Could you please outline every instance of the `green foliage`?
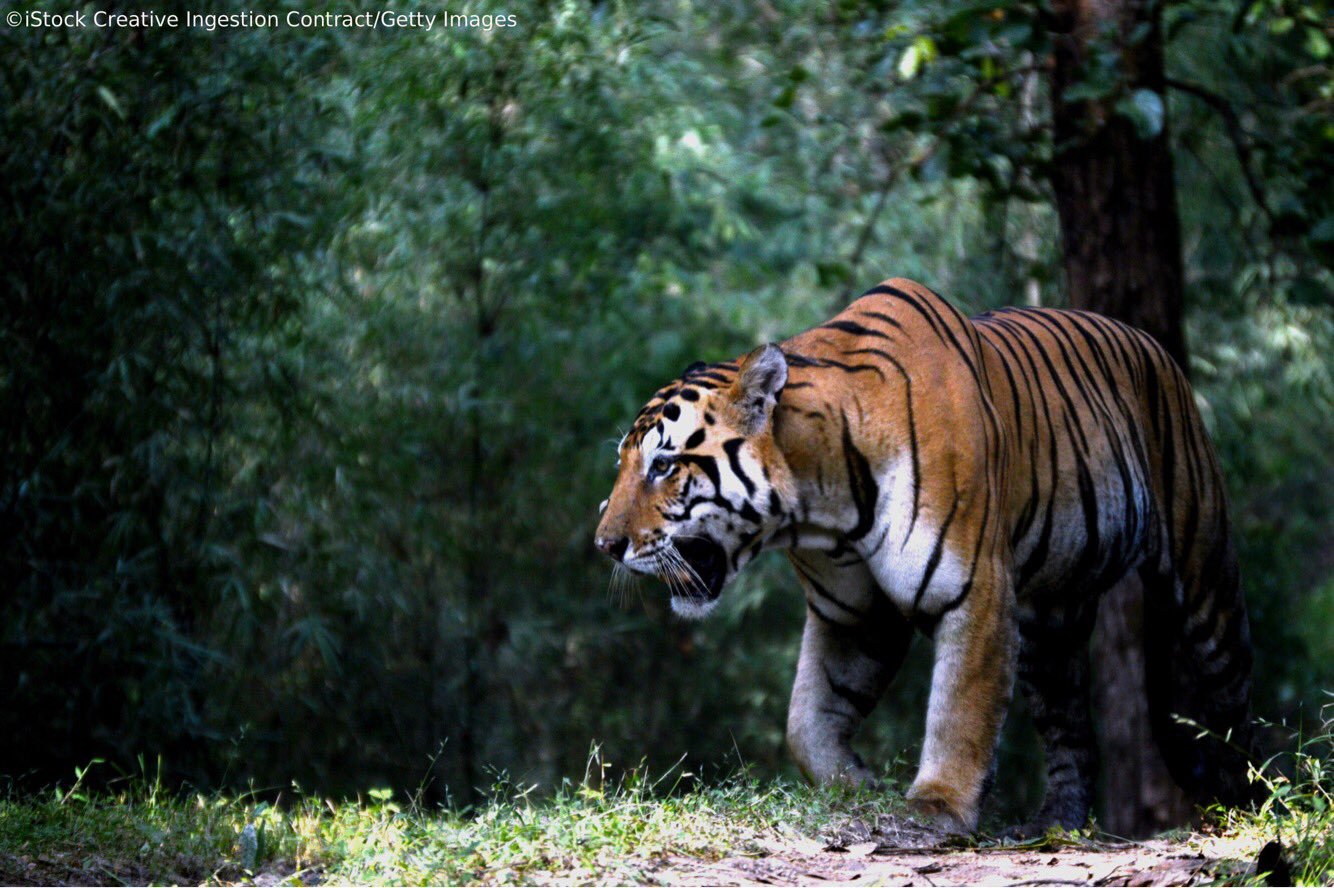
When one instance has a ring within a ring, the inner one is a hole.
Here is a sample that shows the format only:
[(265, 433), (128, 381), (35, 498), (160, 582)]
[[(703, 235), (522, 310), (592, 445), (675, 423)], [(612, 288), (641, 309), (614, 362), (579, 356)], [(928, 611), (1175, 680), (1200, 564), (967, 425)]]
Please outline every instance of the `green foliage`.
[[(1334, 721), (1330, 718), (1334, 704), (1328, 704), (1320, 708), (1313, 733), (1296, 733), (1291, 751), (1275, 755), (1254, 771), (1252, 778), (1267, 796), (1256, 810), (1224, 812), (1223, 828), (1232, 834), (1260, 842), (1275, 840), (1282, 844), (1294, 885), (1327, 885), (1334, 876)], [(1322, 696), (1327, 699), (1333, 695), (1326, 691)]]
[(1281, 2), (1248, 4), (1238, 16), (1232, 6), (1175, 7), (1165, 26), (1173, 37), (1169, 59), (1176, 88), (1173, 99), (1179, 167), (1183, 174), (1182, 220), (1200, 232), (1193, 251), (1203, 259), (1192, 275), (1199, 283), (1203, 302), (1223, 309), (1240, 293), (1248, 302), (1277, 300), (1328, 308), (1332, 302), (1334, 256), (1328, 237), (1334, 230), (1334, 198), (1326, 184), (1334, 170), (1334, 116), (1330, 112), (1334, 89), (1327, 54), (1303, 34), (1319, 34), (1322, 21), (1314, 6)]
[[(8, 425), (0, 440), (0, 572), (5, 584), (0, 636), (0, 671), (16, 705), (3, 706), (0, 759), (18, 770), (59, 767), (101, 752), (126, 761), (143, 748), (172, 749), (178, 768), (202, 764), (181, 745), (204, 739), (214, 731), (199, 713), (201, 668), (222, 656), (200, 628), (222, 604), (215, 580), (227, 555), (216, 546), (214, 515), (229, 496), (218, 463), (242, 381), (235, 367), (247, 336), (283, 329), (299, 304), (288, 258), (320, 240), (340, 203), (323, 178), (337, 168), (321, 143), (330, 112), (315, 94), (297, 111), (286, 107), (293, 83), (291, 66), (317, 70), (331, 54), (325, 39), (283, 40), (249, 33), (206, 37), (181, 30), (145, 42), (129, 30), (7, 28), (0, 34), (5, 150), (0, 153), (0, 247), (4, 300), (0, 307), (0, 412)], [(328, 208), (318, 219), (300, 212), (308, 204)]]
[(1334, 488), (1327, 447), (1334, 406), (1334, 379), (1328, 357), (1334, 345), (1334, 321), (1329, 312), (1302, 305), (1261, 303), (1235, 316), (1197, 316), (1192, 327), (1197, 388), (1212, 436), (1224, 465), (1232, 500), (1232, 514), (1257, 649), (1256, 673), (1262, 689), (1260, 699), (1276, 699), (1284, 710), (1315, 697), (1334, 680), (1327, 651), (1330, 568), (1328, 557)]

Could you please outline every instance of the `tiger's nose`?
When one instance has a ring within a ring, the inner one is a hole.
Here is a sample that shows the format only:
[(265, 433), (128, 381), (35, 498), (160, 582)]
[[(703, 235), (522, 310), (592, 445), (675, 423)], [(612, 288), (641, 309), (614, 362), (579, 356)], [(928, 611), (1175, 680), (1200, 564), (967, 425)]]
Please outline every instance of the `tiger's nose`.
[(598, 537), (595, 541), (596, 548), (616, 561), (621, 562), (628, 547), (629, 539), (624, 537)]

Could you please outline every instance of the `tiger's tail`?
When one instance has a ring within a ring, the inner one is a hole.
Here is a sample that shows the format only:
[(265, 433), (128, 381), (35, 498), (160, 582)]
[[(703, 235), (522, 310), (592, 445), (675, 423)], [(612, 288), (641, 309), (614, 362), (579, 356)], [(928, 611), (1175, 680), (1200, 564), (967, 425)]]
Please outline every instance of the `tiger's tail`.
[(1248, 617), (1231, 536), (1222, 473), (1184, 377), (1170, 361), (1164, 380), (1165, 397), (1176, 409), (1159, 413), (1165, 420), (1159, 505), (1165, 522), (1164, 556), (1140, 569), (1144, 590), (1146, 678), (1151, 726), (1172, 777), (1195, 799), (1237, 805), (1256, 798), (1248, 775), (1253, 753), (1251, 724), (1252, 652)]

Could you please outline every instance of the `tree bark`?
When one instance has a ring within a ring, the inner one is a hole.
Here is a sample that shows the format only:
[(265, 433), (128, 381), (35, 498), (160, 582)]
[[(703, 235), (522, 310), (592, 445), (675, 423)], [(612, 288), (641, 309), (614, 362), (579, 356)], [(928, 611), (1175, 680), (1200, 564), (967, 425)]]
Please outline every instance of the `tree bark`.
[[(1130, 118), (1115, 112), (1115, 101), (1145, 88), (1163, 97), (1165, 79), (1159, 3), (1142, 0), (1056, 0), (1053, 9), (1056, 38), (1052, 75), (1053, 129), (1056, 149), (1051, 176), (1062, 232), (1063, 265), (1071, 304), (1124, 320), (1154, 335), (1185, 370), (1186, 351), (1181, 321), (1183, 286), (1180, 231), (1166, 116), (1158, 134), (1142, 139)], [(1124, 87), (1103, 101), (1062, 102), (1063, 90), (1080, 80), (1090, 53), (1110, 45), (1119, 49)]]
[[(1116, 103), (1145, 88), (1163, 97), (1165, 76), (1159, 2), (1152, 0), (1054, 0), (1051, 13), (1055, 45), (1051, 82), (1055, 150), (1050, 174), (1061, 227), (1063, 268), (1070, 305), (1120, 319), (1154, 335), (1185, 371), (1186, 349), (1182, 326), (1183, 274), (1180, 231), (1165, 110), (1160, 130), (1148, 138), (1138, 131), (1133, 120), (1117, 112)], [(1168, 776), (1150, 733), (1144, 682), (1142, 635), (1142, 594), (1138, 583), (1130, 580), (1114, 589), (1102, 599), (1093, 649), (1102, 756), (1107, 772), (1100, 822), (1105, 829), (1122, 836), (1145, 835), (1184, 822), (1191, 808)], [(1121, 79), (1117, 89), (1101, 100), (1066, 102), (1062, 98), (1065, 89), (1085, 78), (1098, 53), (1115, 52)]]
[(1105, 774), (1101, 789), (1102, 804), (1099, 819), (1100, 826), (1114, 835), (1140, 838), (1188, 821), (1192, 808), (1189, 799), (1173, 781), (1152, 737), (1145, 692), (1142, 585), (1134, 574), (1106, 594), (1099, 609), (1092, 645), (1094, 672), (1094, 697), (1101, 753)]

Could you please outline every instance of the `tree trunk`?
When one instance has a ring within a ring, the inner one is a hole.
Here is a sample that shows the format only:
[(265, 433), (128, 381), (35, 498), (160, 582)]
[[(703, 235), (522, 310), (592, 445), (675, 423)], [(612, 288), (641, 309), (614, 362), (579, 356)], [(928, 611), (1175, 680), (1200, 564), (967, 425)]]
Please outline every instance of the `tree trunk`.
[[(1186, 354), (1182, 325), (1183, 276), (1179, 224), (1165, 112), (1156, 133), (1117, 111), (1117, 102), (1130, 100), (1138, 90), (1150, 90), (1162, 100), (1165, 79), (1159, 3), (1148, 0), (1055, 0), (1052, 8), (1055, 48), (1052, 75), (1054, 154), (1051, 177), (1062, 233), (1063, 268), (1071, 306), (1123, 320), (1152, 334), (1185, 370)], [(1141, 836), (1185, 821), (1191, 807), (1169, 778), (1150, 734), (1144, 683), (1141, 591), (1137, 582), (1126, 582), (1106, 595), (1101, 606), (1093, 651), (1103, 759), (1107, 771), (1101, 825), (1117, 835)], [(1121, 79), (1118, 89), (1098, 100), (1062, 102), (1065, 89), (1086, 78), (1095, 57), (1103, 51), (1117, 54)]]
[(1142, 585), (1134, 574), (1106, 594), (1099, 609), (1092, 645), (1094, 669), (1094, 697), (1102, 759), (1105, 770), (1099, 826), (1117, 836), (1142, 837), (1187, 822), (1193, 806), (1167, 772), (1166, 766), (1152, 738), (1145, 692)]

